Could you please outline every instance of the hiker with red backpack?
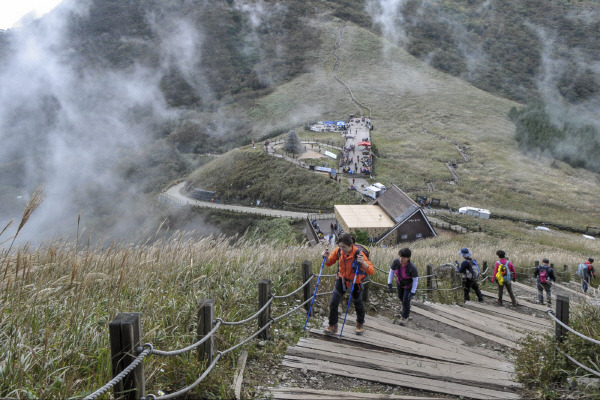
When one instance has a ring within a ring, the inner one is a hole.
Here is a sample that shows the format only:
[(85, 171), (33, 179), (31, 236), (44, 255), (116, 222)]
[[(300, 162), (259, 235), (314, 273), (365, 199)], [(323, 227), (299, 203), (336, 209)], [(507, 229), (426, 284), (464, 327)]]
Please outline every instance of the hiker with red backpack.
[(492, 283), (496, 282), (498, 285), (498, 296), (497, 303), (502, 306), (503, 302), (503, 293), (505, 286), (512, 302), (512, 305), (516, 307), (518, 303), (512, 289), (512, 281), (516, 281), (517, 277), (516, 271), (513, 264), (506, 257), (505, 251), (499, 250), (495, 253), (500, 259), (495, 263), (494, 272), (491, 279)]
[(534, 278), (537, 278), (538, 299), (540, 304), (544, 304), (544, 300), (543, 291), (546, 290), (547, 305), (551, 307), (551, 283), (556, 281), (555, 275), (553, 269), (549, 265), (549, 261), (546, 257), (542, 260), (542, 264), (535, 268), (534, 274)]
[(591, 277), (596, 278), (595, 271), (593, 266), (594, 258), (589, 258), (586, 262), (582, 263), (578, 266), (577, 274), (579, 275), (582, 280), (582, 288), (585, 294), (586, 293), (590, 284)]
[(472, 253), (466, 248), (462, 248), (458, 254), (462, 256), (463, 260), (457, 269), (458, 273), (462, 274), (462, 282), (464, 294), (464, 301), (470, 301), (470, 290), (472, 288), (476, 295), (479, 302), (483, 302), (484, 300), (477, 281), (480, 275), (479, 267), (475, 259), (472, 258)]
[(390, 293), (393, 293), (392, 282), (393, 276), (396, 275), (396, 284), (397, 294), (402, 304), (401, 318), (399, 322), (400, 325), (404, 326), (408, 320), (410, 312), (410, 306), (411, 300), (416, 293), (418, 282), (418, 271), (416, 267), (411, 261), (411, 250), (408, 248), (404, 248), (399, 251), (399, 257), (393, 260), (388, 277), (388, 289)]
[(339, 315), (338, 308), (342, 298), (346, 291), (350, 291), (356, 313), (356, 323), (355, 334), (360, 335), (364, 332), (365, 312), (363, 297), (362, 282), (366, 275), (373, 275), (375, 268), (369, 260), (365, 250), (361, 250), (355, 245), (352, 237), (349, 233), (344, 233), (339, 236), (337, 242), (338, 246), (331, 253), (327, 247), (323, 252), (321, 256), (325, 257), (325, 265), (330, 266), (338, 262), (338, 277), (336, 281), (330, 304), (329, 321), (329, 326), (323, 331), (329, 335), (333, 335), (337, 333)]

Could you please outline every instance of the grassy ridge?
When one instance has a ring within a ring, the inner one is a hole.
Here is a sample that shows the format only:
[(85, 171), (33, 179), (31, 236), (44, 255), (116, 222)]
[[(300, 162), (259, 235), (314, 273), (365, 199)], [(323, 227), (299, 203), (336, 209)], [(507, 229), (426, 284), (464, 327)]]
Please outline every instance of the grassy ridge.
[(345, 186), (337, 184), (326, 176), (300, 168), (289, 162), (266, 155), (263, 151), (258, 149), (240, 149), (232, 151), (207, 164), (190, 175), (189, 180), (193, 186), (209, 190), (215, 190), (221, 200), (255, 204), (256, 200), (260, 200), (265, 206), (276, 207), (283, 207), (289, 204), (296, 204), (310, 206), (315, 209), (332, 207), (337, 203), (348, 204), (356, 203), (360, 200), (354, 192), (349, 192)]

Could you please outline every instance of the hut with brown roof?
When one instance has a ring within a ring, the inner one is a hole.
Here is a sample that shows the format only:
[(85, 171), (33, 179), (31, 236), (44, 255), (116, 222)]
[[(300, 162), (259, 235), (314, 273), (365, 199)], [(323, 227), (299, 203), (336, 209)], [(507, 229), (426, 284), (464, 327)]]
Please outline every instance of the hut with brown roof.
[(334, 210), (337, 221), (344, 231), (350, 233), (360, 230), (366, 232), (374, 243), (387, 245), (392, 245), (424, 238), (438, 236), (421, 208), (401, 190), (397, 186), (393, 185), (368, 205), (335, 205)]

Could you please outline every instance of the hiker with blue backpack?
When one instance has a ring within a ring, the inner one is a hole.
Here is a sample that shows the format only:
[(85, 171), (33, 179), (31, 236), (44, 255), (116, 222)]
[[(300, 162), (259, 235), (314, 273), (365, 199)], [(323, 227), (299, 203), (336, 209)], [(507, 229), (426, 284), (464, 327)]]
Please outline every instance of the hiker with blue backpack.
[(551, 307), (551, 283), (556, 281), (554, 271), (549, 265), (549, 261), (546, 257), (542, 260), (542, 264), (535, 268), (534, 274), (534, 278), (537, 278), (538, 299), (540, 304), (544, 304), (543, 298), (544, 299), (543, 293), (544, 289), (546, 291), (547, 305)]
[(412, 253), (409, 248), (403, 248), (398, 252), (399, 257), (393, 260), (388, 277), (388, 291), (393, 294), (392, 280), (395, 274), (396, 278), (396, 284), (397, 294), (402, 304), (402, 309), (399, 324), (403, 326), (407, 323), (410, 312), (410, 304), (412, 299), (416, 293), (418, 282), (418, 271), (416, 266), (410, 261)]
[(498, 285), (498, 296), (497, 303), (502, 306), (503, 302), (503, 296), (504, 288), (506, 288), (512, 302), (512, 305), (516, 307), (518, 303), (512, 289), (512, 281), (516, 281), (517, 277), (516, 271), (513, 264), (506, 257), (505, 251), (499, 250), (495, 253), (500, 259), (495, 263), (494, 272), (491, 279), (492, 283), (496, 282)]
[(356, 312), (356, 321), (355, 334), (360, 335), (364, 332), (365, 312), (363, 297), (362, 282), (366, 275), (373, 275), (375, 268), (369, 260), (366, 249), (358, 249), (359, 245), (355, 245), (352, 236), (347, 233), (343, 233), (338, 238), (337, 242), (338, 246), (330, 253), (329, 248), (325, 249), (322, 254), (325, 259), (325, 265), (330, 266), (338, 262), (338, 276), (336, 280), (330, 304), (329, 321), (329, 326), (323, 331), (329, 335), (335, 335), (337, 332), (339, 315), (338, 308), (342, 298), (346, 291), (351, 292), (351, 296)]
[(594, 258), (589, 258), (586, 262), (582, 263), (578, 266), (578, 270), (577, 272), (578, 276), (582, 279), (582, 288), (584, 292), (587, 292), (590, 282), (591, 277), (595, 278), (595, 271), (593, 266)]
[(468, 248), (462, 248), (458, 254), (464, 258), (461, 264), (457, 266), (458, 273), (462, 274), (462, 283), (464, 294), (464, 301), (470, 301), (470, 291), (472, 288), (477, 296), (479, 302), (483, 302), (484, 300), (477, 281), (480, 276), (480, 270), (477, 261), (473, 258), (471, 253)]

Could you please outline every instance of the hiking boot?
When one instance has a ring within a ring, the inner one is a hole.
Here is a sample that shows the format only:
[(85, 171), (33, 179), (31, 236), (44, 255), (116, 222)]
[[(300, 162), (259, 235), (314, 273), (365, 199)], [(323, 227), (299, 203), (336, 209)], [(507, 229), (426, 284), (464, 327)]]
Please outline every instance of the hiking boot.
[(503, 305), (503, 302), (499, 300), (496, 300), (496, 303), (501, 306)]
[(406, 318), (402, 317), (400, 320), (399, 325), (404, 326), (405, 326), (405, 325), (408, 320), (408, 318)]
[(355, 333), (358, 335), (362, 335), (364, 331), (364, 323), (358, 323), (357, 321), (355, 329)]
[(333, 325), (329, 325), (327, 328), (324, 329), (324, 333), (328, 335), (333, 335), (337, 334), (337, 324)]

